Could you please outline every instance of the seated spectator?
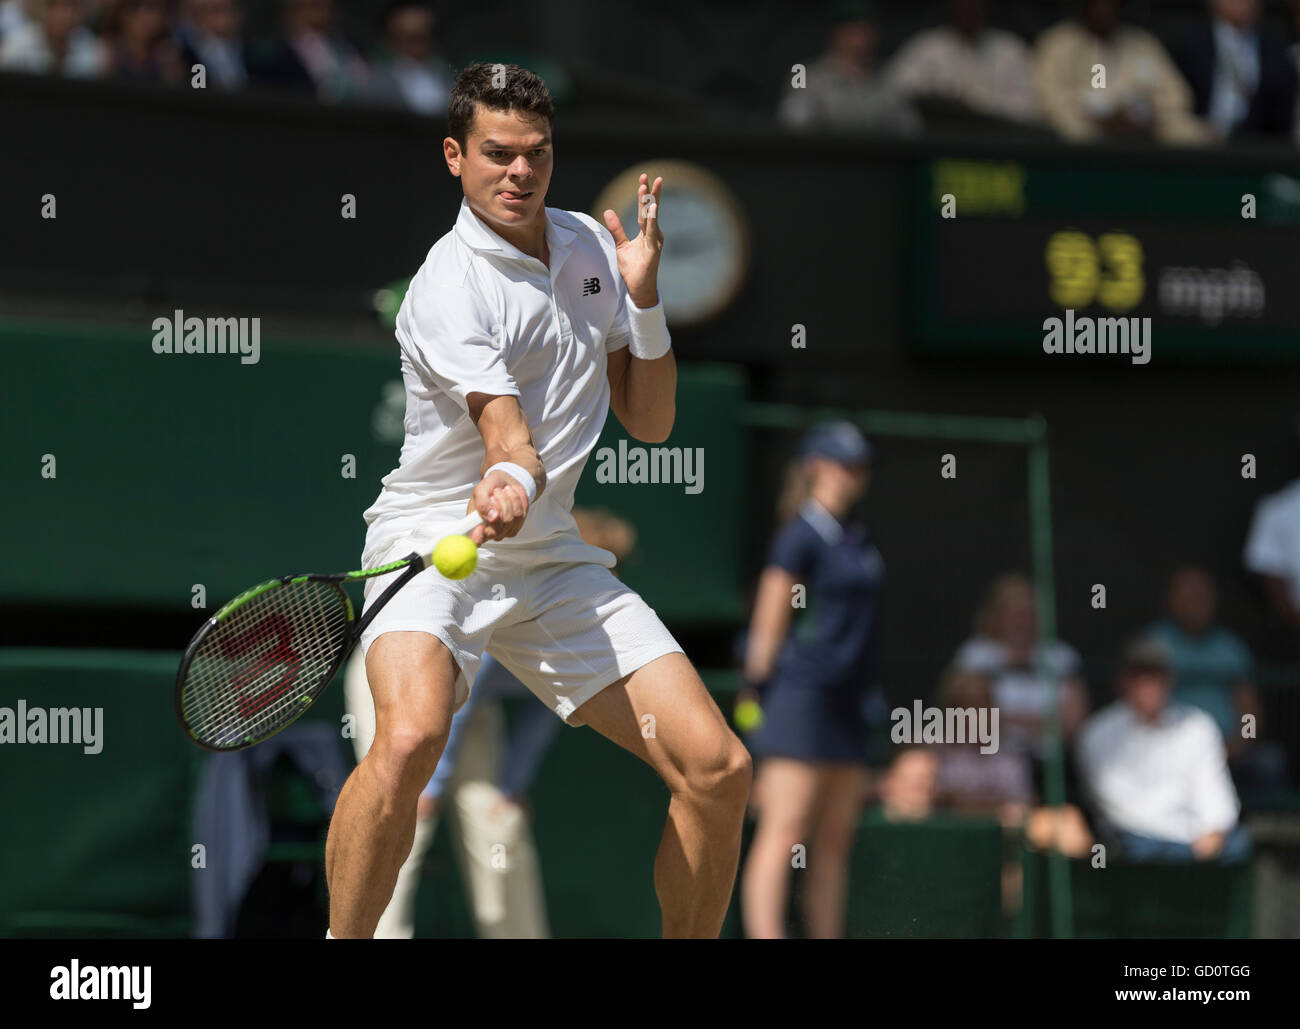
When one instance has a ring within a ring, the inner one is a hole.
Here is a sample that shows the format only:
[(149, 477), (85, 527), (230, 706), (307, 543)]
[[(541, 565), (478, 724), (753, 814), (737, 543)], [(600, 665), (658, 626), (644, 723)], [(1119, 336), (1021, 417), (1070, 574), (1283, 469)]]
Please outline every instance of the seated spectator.
[[(1034, 798), (1030, 761), (1023, 752), (1003, 749), (999, 744), (997, 751), (984, 753), (978, 739), (962, 743), (950, 741), (935, 747), (939, 759), (936, 789), (938, 804), (956, 811), (989, 815), (998, 818), (1005, 826), (1022, 824)], [(988, 710), (992, 708), (992, 678), (989, 674), (952, 667), (946, 673), (938, 691), (937, 702), (941, 709), (961, 709)]]
[(920, 32), (905, 44), (891, 61), (886, 74), (890, 84), (907, 97), (937, 96), (957, 101), (978, 112), (1019, 121), (1036, 120), (1037, 108), (1032, 86), (1030, 49), (1017, 35), (985, 25), (985, 0), (949, 0), (949, 24)]
[(333, 0), (285, 0), (283, 15), (284, 36), (266, 52), (260, 55), (251, 71), (256, 81), (275, 87), (312, 91), (321, 99), (332, 102), (356, 99), (363, 94), (370, 72), (358, 46), (337, 26)]
[(172, 84), (185, 80), (185, 69), (169, 29), (167, 0), (116, 0), (107, 9), (104, 16), (103, 33), (110, 50), (110, 73), (113, 77)]
[(1157, 38), (1137, 27), (1119, 24), (1120, 0), (1083, 0), (1081, 18), (1065, 20), (1041, 33), (1034, 49), (1034, 76), (1038, 101), (1046, 119), (1059, 134), (1072, 141), (1091, 141), (1106, 138), (1150, 138), (1169, 143), (1201, 143), (1213, 138), (1210, 129), (1194, 115), (1192, 91)]
[(186, 75), (190, 75), (195, 65), (201, 65), (205, 70), (207, 86), (236, 91), (245, 86), (248, 80), (244, 43), (241, 34), (243, 15), (236, 0), (187, 0), (176, 34)]
[(1174, 50), (1174, 58), (1194, 93), (1194, 111), (1211, 125), (1219, 138), (1225, 139), (1244, 134), (1287, 136), (1291, 131), (1296, 99), (1296, 72), (1288, 56), (1284, 41), (1260, 23), (1258, 0), (1209, 0), (1207, 16)]
[(934, 812), (939, 761), (935, 748), (921, 745), (909, 745), (899, 749), (878, 784), (882, 815), (889, 821), (918, 822), (928, 819)]
[(44, 74), (61, 74), (69, 77), (92, 78), (104, 75), (108, 65), (108, 55), (104, 46), (85, 25), (82, 0), (36, 0), (32, 7), (32, 18), (13, 27), (0, 42), (0, 70)]
[(34, 6), (33, 0), (0, 0), (0, 42), (8, 34), (18, 28), (30, 23), (32, 19), (28, 15), (27, 6)]
[(1244, 828), (1238, 824), (1239, 804), (1227, 766), (1223, 738), (1212, 718), (1197, 708), (1170, 703), (1173, 678), (1169, 652), (1157, 641), (1139, 638), (1124, 651), (1119, 678), (1119, 699), (1090, 718), (1079, 735), (1078, 761), (1085, 788), (1094, 803), (1099, 829), (1114, 839), (1124, 860), (1141, 861), (1246, 860), (1252, 846)]
[(383, 22), (385, 53), (374, 65), (367, 89), (367, 98), (396, 106), (404, 106), (420, 114), (445, 115), (453, 79), (446, 63), (436, 56), (434, 44), (435, 15), (431, 8), (415, 0), (397, 0), (386, 12)]
[(1243, 641), (1231, 631), (1216, 624), (1217, 597), (1213, 580), (1205, 568), (1190, 566), (1178, 569), (1170, 579), (1167, 597), (1167, 616), (1150, 627), (1145, 634), (1163, 644), (1170, 654), (1174, 679), (1174, 701), (1202, 709), (1213, 718), (1224, 736), (1231, 770), (1242, 789), (1277, 789), (1286, 786), (1286, 754), (1280, 746), (1243, 734), (1243, 716), (1253, 716), (1255, 734), (1259, 733), (1260, 700), (1253, 684), (1253, 658)]
[[(1028, 756), (1000, 748), (984, 754), (979, 741), (960, 743), (950, 741), (933, 748), (940, 758), (935, 791), (938, 806), (961, 813), (996, 818), (1008, 832), (1001, 879), (1003, 911), (1010, 918), (1020, 909), (1024, 895), (1020, 841), (1038, 850), (1056, 849), (1073, 858), (1085, 855), (1092, 844), (1092, 835), (1080, 811), (1070, 804), (1054, 808), (1037, 807)], [(943, 709), (988, 709), (992, 707), (992, 679), (986, 675), (950, 667), (938, 692), (938, 706)]]
[(1058, 639), (1046, 647), (1039, 640), (1035, 592), (1032, 583), (1022, 574), (1012, 573), (999, 577), (989, 588), (975, 620), (975, 634), (959, 648), (952, 663), (960, 670), (988, 675), (992, 682), (993, 700), (1000, 711), (1001, 746), (1008, 751), (1025, 754), (1037, 760), (1042, 758), (1045, 727), (1051, 693), (1043, 671), (1044, 662), (1055, 671), (1060, 718), (1064, 740), (1070, 739), (1082, 723), (1087, 713), (1087, 694), (1081, 675), (1081, 660), (1076, 650)]
[(778, 107), (777, 118), (783, 124), (794, 129), (818, 129), (829, 128), (900, 134), (916, 134), (922, 125), (919, 116), (910, 104), (874, 70), (873, 61), (877, 43), (876, 10), (873, 4), (846, 2), (837, 7), (826, 53), (806, 66), (806, 82), (801, 87), (789, 86)]
[[(1244, 566), (1259, 578), (1272, 620), (1273, 650), (1280, 659), (1300, 660), (1300, 477), (1284, 488), (1259, 500), (1255, 508), (1245, 545)], [(1300, 466), (1300, 424), (1292, 444), (1295, 451), (1293, 460)]]

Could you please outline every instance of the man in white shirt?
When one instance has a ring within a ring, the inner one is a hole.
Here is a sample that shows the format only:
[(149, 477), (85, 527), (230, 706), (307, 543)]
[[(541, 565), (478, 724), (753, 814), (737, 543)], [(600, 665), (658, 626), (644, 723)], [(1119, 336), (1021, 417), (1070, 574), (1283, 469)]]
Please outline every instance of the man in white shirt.
[(1277, 620), (1295, 636), (1300, 637), (1300, 479), (1280, 490), (1261, 499), (1256, 506), (1245, 545), (1244, 562), (1247, 569), (1260, 577), (1265, 596)]
[[(752, 772), (750, 758), (676, 642), (645, 602), (612, 575), (613, 554), (583, 542), (571, 513), (574, 489), (610, 408), (630, 436), (661, 443), (673, 428), (676, 370), (656, 281), (663, 239), (657, 218), (662, 180), (640, 176), (637, 237), (629, 241), (614, 211), (604, 211), (604, 229), (589, 216), (543, 206), (552, 171), (552, 101), (542, 80), (519, 66), (479, 64), (465, 69), (452, 90), (444, 158), (466, 194), (455, 227), (434, 245), (412, 283), (396, 320), (408, 404), (400, 463), (367, 513), (366, 565), (431, 544), (470, 509), (484, 518), (470, 536), (480, 547), (477, 571), (454, 583), (431, 568), (415, 578), (384, 607), (361, 639), (376, 715), (375, 741), (341, 792), (326, 843), (326, 871), (331, 895), (330, 937), (371, 937), (414, 839), (417, 797), (437, 765), (454, 711), (466, 701), (485, 649), (570, 725), (588, 725), (656, 768), (670, 790), (668, 821), (654, 865), (664, 936), (717, 937), (731, 896)], [(367, 581), (367, 602), (383, 592), (384, 577)]]
[(892, 85), (907, 97), (938, 96), (961, 102), (974, 111), (1018, 121), (1036, 121), (1038, 113), (1033, 91), (1031, 51), (1025, 42), (1012, 33), (987, 26), (985, 0), (950, 0), (948, 24), (925, 30), (908, 40), (891, 60), (887, 74)]
[(1171, 657), (1161, 643), (1142, 638), (1129, 646), (1122, 661), (1119, 682), (1120, 699), (1093, 715), (1080, 732), (1077, 755), (1084, 787), (1092, 799), (1104, 833), (1114, 837), (1124, 859), (1136, 861), (1245, 860), (1250, 854), (1250, 839), (1238, 821), (1240, 806), (1228, 770), (1222, 734), (1211, 717), (1197, 708), (1169, 702), (1172, 689)]

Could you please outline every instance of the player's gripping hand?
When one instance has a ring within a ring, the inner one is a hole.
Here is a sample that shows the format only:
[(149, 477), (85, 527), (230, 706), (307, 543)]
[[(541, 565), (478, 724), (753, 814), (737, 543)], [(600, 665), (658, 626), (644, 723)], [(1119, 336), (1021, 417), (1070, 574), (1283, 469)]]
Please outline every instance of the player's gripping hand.
[(529, 505), (526, 493), (522, 485), (508, 473), (498, 470), (490, 472), (476, 485), (466, 512), (477, 511), (484, 523), (469, 532), (469, 538), (477, 545), (490, 540), (514, 537), (522, 529)]

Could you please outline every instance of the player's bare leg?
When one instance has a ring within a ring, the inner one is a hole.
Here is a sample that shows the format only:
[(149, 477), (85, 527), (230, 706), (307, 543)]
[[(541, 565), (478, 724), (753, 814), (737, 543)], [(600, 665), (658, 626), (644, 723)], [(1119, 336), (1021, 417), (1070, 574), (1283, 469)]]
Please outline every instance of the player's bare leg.
[(807, 936), (817, 939), (843, 939), (849, 881), (849, 859), (856, 834), (865, 786), (865, 771), (858, 764), (826, 763), (817, 765), (819, 794), (809, 850), (808, 877), (802, 899)]
[(741, 887), (742, 915), (746, 936), (752, 939), (781, 939), (786, 937), (786, 913), (789, 900), (794, 846), (810, 847), (818, 788), (818, 776), (815, 766), (808, 762), (779, 757), (763, 758), (759, 769), (757, 830), (749, 848)]
[(447, 647), (433, 635), (417, 632), (389, 632), (376, 639), (367, 652), (366, 672), (375, 703), (376, 727), (374, 742), (341, 791), (330, 825), (326, 846), (326, 874), (330, 897), (330, 930), (336, 938), (370, 938), (389, 901), (400, 869), (413, 845), (418, 795), (432, 775), (444, 747), (451, 725), (457, 667)]
[[(743, 821), (752, 775), (751, 756), (731, 729), (689, 661), (680, 653), (662, 656), (604, 690), (578, 708), (575, 717), (651, 765), (660, 774), (671, 793), (666, 827), (654, 863), (654, 883), (662, 913), (663, 937), (716, 938), (720, 933), (735, 883)], [(643, 716), (654, 716), (654, 739), (643, 737)]]

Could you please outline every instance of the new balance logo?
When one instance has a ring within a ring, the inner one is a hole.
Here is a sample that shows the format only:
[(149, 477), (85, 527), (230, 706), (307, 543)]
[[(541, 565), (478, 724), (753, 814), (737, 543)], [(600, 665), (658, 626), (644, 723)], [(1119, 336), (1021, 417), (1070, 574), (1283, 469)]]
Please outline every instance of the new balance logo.
[(587, 296), (600, 293), (600, 285), (598, 277), (592, 277), (583, 280), (583, 287), (582, 296)]

